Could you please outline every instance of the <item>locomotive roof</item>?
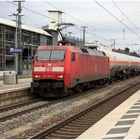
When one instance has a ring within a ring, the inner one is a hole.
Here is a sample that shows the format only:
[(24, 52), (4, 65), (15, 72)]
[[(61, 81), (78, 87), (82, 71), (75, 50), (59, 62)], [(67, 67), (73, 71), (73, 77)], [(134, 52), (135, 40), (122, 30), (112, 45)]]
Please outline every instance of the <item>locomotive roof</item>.
[(74, 52), (84, 53), (85, 54), (89, 55), (102, 56), (106, 56), (104, 52), (97, 50), (92, 49), (84, 47), (80, 48), (82, 47), (70, 46), (40, 46), (36, 49), (39, 50), (49, 50), (47, 49), (55, 50), (56, 49), (60, 50), (69, 49)]
[(67, 47), (71, 48), (73, 46), (40, 46), (36, 49), (39, 50), (44, 50), (49, 49), (53, 50), (54, 49), (59, 49), (57, 50), (61, 49), (59, 50), (63, 49), (66, 49)]

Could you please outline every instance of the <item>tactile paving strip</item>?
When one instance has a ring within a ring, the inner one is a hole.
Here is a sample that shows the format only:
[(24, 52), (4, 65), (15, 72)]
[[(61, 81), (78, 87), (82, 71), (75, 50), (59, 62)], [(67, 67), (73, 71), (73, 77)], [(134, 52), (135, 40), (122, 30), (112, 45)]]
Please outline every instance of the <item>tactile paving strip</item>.
[[(125, 136), (131, 127), (134, 123), (136, 119), (137, 119), (140, 114), (140, 100), (139, 100), (126, 112), (120, 119), (107, 133), (102, 139), (124, 139)], [(140, 137), (139, 138), (140, 140)]]

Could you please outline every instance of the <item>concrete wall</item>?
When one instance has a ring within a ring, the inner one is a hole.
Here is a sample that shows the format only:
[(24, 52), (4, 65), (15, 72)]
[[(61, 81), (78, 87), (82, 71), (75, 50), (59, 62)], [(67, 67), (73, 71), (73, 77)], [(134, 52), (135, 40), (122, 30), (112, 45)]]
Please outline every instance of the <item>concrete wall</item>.
[(62, 23), (62, 12), (60, 11), (47, 11), (49, 12), (48, 16), (49, 14), (49, 24), (48, 29), (57, 30), (58, 26), (57, 25), (58, 23)]

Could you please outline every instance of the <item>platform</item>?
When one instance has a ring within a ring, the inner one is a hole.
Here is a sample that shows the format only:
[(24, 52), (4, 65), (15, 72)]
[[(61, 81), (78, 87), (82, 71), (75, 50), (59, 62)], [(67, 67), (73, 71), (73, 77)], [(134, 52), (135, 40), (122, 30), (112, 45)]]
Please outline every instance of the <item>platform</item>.
[(21, 79), (18, 79), (18, 84), (3, 84), (3, 80), (0, 81), (0, 94), (9, 92), (17, 90), (26, 88), (30, 88), (31, 83), (32, 79), (33, 78), (25, 78)]
[(99, 121), (87, 130), (76, 139), (140, 139), (140, 90), (133, 95), (125, 101), (112, 111)]

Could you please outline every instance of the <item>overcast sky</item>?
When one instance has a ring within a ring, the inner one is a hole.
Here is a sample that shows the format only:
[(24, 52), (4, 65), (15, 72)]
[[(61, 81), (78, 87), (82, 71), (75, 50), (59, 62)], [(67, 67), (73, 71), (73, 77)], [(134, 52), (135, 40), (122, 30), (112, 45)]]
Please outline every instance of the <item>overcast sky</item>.
[[(23, 4), (23, 6), (30, 9), (43, 14), (47, 16), (45, 17), (44, 17), (38, 14), (36, 14), (23, 8), (22, 12), (24, 15), (23, 20), (22, 22), (27, 25), (35, 26), (36, 27), (40, 27), (48, 24), (48, 19), (47, 14), (48, 16), (48, 10), (60, 10), (64, 12), (63, 17), (63, 21), (66, 22), (70, 22), (75, 24), (79, 27), (77, 29), (76, 27), (67, 29), (64, 32), (66, 33), (71, 31), (73, 36), (80, 37), (82, 38), (82, 35), (81, 26), (87, 26), (86, 40), (89, 41), (93, 41), (98, 40), (98, 42), (104, 44), (109, 45), (113, 43), (112, 39), (116, 39), (116, 48), (122, 48), (129, 47), (131, 50), (140, 51), (140, 1), (133, 1), (135, 0), (127, 1), (120, 1), (116, 0), (112, 1), (97, 1), (99, 4), (97, 4), (94, 0), (67, 0), (63, 1), (59, 0), (26, 0)], [(16, 5), (13, 4), (5, 0), (6, 1), (0, 1), (0, 17), (8, 19), (14, 19), (14, 17), (9, 17), (8, 14), (16, 12)], [(102, 8), (105, 8), (112, 14), (125, 24), (127, 27), (123, 25), (116, 19), (106, 11)], [(103, 7), (99, 6), (99, 5), (100, 3)]]

